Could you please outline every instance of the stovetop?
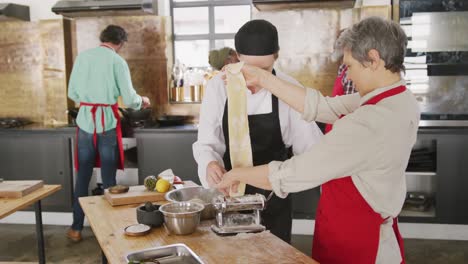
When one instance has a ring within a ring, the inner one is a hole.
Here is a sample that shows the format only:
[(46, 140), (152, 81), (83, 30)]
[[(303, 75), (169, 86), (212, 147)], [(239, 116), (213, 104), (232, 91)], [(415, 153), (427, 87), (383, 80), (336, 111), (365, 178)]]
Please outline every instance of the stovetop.
[(0, 129), (16, 128), (25, 127), (25, 126), (33, 123), (32, 121), (25, 118), (0, 118)]

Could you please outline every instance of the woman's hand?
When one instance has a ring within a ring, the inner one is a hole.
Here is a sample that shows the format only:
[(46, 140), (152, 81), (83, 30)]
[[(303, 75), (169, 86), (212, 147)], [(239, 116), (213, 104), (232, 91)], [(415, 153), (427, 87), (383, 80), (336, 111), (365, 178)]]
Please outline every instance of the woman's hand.
[(236, 194), (239, 183), (237, 171), (240, 169), (233, 169), (223, 175), (222, 179), (215, 187), (224, 194), (224, 195), (229, 196), (229, 190), (231, 189), (232, 192)]
[(253, 167), (249, 167), (235, 168), (224, 174), (221, 182), (216, 185), (216, 188), (225, 194), (229, 195), (229, 188), (231, 188), (232, 193), (237, 193), (238, 186), (240, 182), (259, 188), (267, 190), (272, 190), (271, 184), (268, 178), (269, 170), (267, 163), (266, 165), (262, 165)]
[[(242, 68), (241, 67), (241, 72), (243, 75), (246, 82), (246, 87), (254, 93), (260, 89), (261, 87), (262, 79), (265, 73), (267, 73), (266, 71), (258, 67), (250, 65), (244, 64)], [(221, 78), (223, 79), (225, 85), (227, 85), (227, 81), (226, 70), (227, 65), (222, 68), (221, 72), (223, 74)]]
[(251, 90), (258, 90), (262, 85), (262, 79), (266, 71), (258, 67), (250, 65), (244, 64), (241, 70), (242, 73), (246, 82), (247, 87)]

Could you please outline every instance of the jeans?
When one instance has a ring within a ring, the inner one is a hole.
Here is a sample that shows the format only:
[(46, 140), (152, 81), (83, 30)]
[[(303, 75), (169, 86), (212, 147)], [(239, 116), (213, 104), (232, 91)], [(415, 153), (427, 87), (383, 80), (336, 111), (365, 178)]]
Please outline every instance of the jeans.
[(84, 213), (79, 203), (78, 198), (88, 196), (88, 189), (93, 170), (95, 166), (96, 155), (98, 152), (101, 163), (101, 173), (104, 189), (116, 185), (116, 174), (119, 157), (119, 153), (115, 128), (104, 132), (97, 134), (97, 151), (95, 148), (93, 142), (93, 135), (79, 129), (78, 136), (78, 153), (79, 167), (75, 187), (73, 205), (73, 220), (72, 229), (80, 232), (83, 228), (84, 218)]

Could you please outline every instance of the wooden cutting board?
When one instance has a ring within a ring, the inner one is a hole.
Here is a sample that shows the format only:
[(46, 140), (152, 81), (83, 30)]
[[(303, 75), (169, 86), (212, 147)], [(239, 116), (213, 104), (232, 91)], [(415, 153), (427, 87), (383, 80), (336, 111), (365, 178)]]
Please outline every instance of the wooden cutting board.
[(112, 206), (132, 204), (142, 203), (146, 202), (150, 202), (165, 201), (164, 197), (166, 193), (161, 193), (154, 191), (147, 191), (144, 185), (133, 186), (129, 187), (129, 191), (125, 193), (119, 194), (111, 194), (106, 188), (104, 196), (109, 202)]
[(19, 181), (14, 180), (16, 181), (6, 181), (0, 182), (0, 197), (3, 198), (20, 198), (38, 189), (43, 187), (44, 184), (42, 180), (35, 180), (25, 181), (17, 180)]
[[(154, 191), (147, 191), (144, 185), (139, 185), (135, 186), (130, 186), (128, 193), (116, 194), (109, 193), (106, 188), (104, 195), (108, 202), (113, 206), (133, 204), (138, 204), (147, 202), (151, 202), (166, 201), (165, 196), (166, 193), (161, 193)], [(188, 187), (193, 187), (198, 185), (191, 181), (184, 181), (183, 188)], [(174, 189), (173, 186), (170, 191)]]

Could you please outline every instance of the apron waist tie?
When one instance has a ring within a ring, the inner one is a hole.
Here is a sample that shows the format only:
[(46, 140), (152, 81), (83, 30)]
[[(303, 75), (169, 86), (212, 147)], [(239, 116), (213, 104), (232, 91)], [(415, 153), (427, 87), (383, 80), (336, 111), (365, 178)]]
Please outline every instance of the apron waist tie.
[[(91, 103), (81, 102), (79, 106), (92, 106), (91, 111), (94, 125), (93, 140), (93, 144), (95, 149), (97, 149), (97, 135), (96, 120), (96, 116), (97, 108), (101, 106), (101, 112), (102, 116), (101, 118), (101, 122), (103, 129), (103, 134), (105, 134), (105, 119), (103, 107), (111, 107), (113, 114), (117, 121), (116, 128), (116, 133), (117, 141), (118, 145), (119, 155), (118, 169), (124, 170), (124, 157), (122, 140), (122, 136), (121, 125), (118, 107), (117, 103), (113, 104), (109, 104)], [(75, 169), (77, 170), (79, 169), (78, 148), (78, 135), (79, 127), (77, 127), (75, 151)], [(96, 157), (96, 166), (100, 168), (100, 160), (98, 154)]]
[(114, 105), (107, 104), (91, 103), (82, 102), (80, 103), (80, 107), (83, 106), (91, 106), (91, 112), (93, 120), (94, 126), (93, 138), (93, 142), (95, 149), (97, 146), (97, 135), (96, 116), (97, 108), (100, 107), (101, 107), (101, 123), (103, 130), (103, 134), (105, 134), (105, 117), (103, 108), (106, 107), (110, 107), (114, 108)]

